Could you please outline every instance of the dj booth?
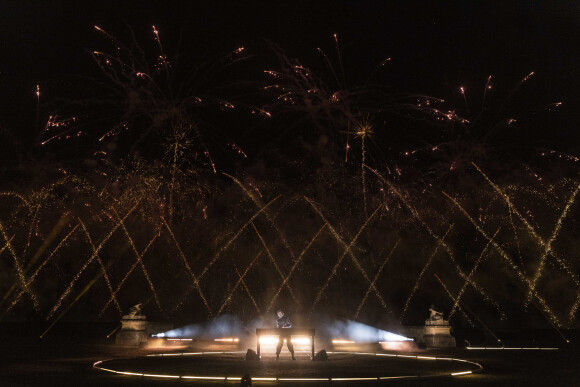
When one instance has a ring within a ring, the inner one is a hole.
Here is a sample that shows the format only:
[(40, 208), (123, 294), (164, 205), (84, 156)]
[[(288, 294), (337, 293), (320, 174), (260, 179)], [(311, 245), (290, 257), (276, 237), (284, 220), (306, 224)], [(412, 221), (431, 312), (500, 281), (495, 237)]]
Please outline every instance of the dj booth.
[(257, 351), (258, 361), (260, 358), (260, 336), (279, 336), (287, 337), (291, 340), (291, 336), (309, 336), (311, 339), (311, 347), (312, 359), (314, 359), (315, 350), (314, 349), (314, 343), (315, 329), (306, 328), (256, 328), (257, 342)]

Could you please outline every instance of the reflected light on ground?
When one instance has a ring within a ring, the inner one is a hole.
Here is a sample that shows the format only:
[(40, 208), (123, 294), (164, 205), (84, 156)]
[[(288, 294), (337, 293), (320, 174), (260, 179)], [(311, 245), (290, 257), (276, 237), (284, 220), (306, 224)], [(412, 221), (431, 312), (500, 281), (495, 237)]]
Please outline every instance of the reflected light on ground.
[[(270, 345), (274, 344), (275, 345), (277, 344), (279, 339), (278, 336), (260, 336), (260, 337), (259, 341), (261, 345)], [(297, 345), (310, 345), (311, 343), (311, 339), (307, 337), (302, 337), (298, 336), (296, 337), (292, 337), (291, 340), (292, 344)], [(286, 339), (283, 339), (284, 343), (286, 343)]]

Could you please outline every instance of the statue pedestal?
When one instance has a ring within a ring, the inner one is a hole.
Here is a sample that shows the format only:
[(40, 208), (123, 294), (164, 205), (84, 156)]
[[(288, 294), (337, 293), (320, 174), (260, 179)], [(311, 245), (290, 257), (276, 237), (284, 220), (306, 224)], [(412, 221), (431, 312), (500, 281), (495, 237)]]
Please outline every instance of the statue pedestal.
[(429, 348), (445, 348), (456, 347), (456, 342), (454, 337), (450, 333), (451, 326), (449, 324), (448, 320), (439, 319), (434, 321), (432, 320), (426, 320), (425, 325), (425, 331), (424, 336), (425, 346)]
[(121, 321), (122, 325), (120, 330), (116, 336), (116, 344), (122, 346), (138, 347), (142, 343), (147, 342), (148, 336), (146, 315), (124, 315)]
[(450, 331), (451, 327), (449, 325), (445, 325), (439, 326), (432, 325), (430, 326), (425, 326), (425, 333), (424, 338), (426, 347), (434, 348), (445, 348), (456, 347), (456, 343), (455, 338), (451, 336)]

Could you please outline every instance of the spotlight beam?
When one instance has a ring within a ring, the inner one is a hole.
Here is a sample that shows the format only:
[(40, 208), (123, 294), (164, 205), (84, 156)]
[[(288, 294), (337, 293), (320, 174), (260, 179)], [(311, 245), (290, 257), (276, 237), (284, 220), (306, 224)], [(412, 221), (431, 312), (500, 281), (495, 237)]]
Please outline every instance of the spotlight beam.
[[(74, 285), (79, 279), (81, 275), (95, 258), (100, 250), (102, 249), (105, 244), (111, 237), (120, 226), (120, 222), (117, 222), (111, 229), (107, 235), (103, 239), (95, 250), (89, 258), (77, 273), (47, 316), (49, 320), (60, 307), (63, 301), (71, 291)], [(122, 220), (126, 219), (137, 207), (141, 201), (138, 201), (125, 215)]]
[[(0, 307), (4, 302), (9, 296), (12, 292), (13, 290), (16, 286), (17, 280), (13, 283), (11, 287), (5, 294), (0, 302)], [(12, 235), (2, 248), (1, 250), (0, 248), (0, 256), (8, 247), (8, 242), (10, 242), (14, 239), (15, 235), (16, 234)]]
[(44, 338), (44, 337), (48, 332), (66, 313), (83, 297), (86, 292), (92, 288), (92, 287), (98, 280), (102, 274), (100, 271), (95, 278), (88, 283), (85, 287), (75, 298), (67, 307), (66, 309), (62, 311), (58, 317), (54, 319), (47, 329), (40, 335), (40, 339)]
[[(78, 223), (60, 242), (57, 246), (45, 260), (44, 260), (30, 277), (28, 281), (28, 286), (30, 286), (35, 279), (38, 274), (51, 259), (61, 247), (65, 242), (74, 232), (78, 227)], [(15, 298), (12, 303), (6, 310), (9, 311), (16, 305), (21, 298), (24, 293), (24, 290), (21, 290), (19, 294)]]
[(362, 308), (366, 301), (370, 293), (372, 288), (375, 284), (379, 277), (384, 267), (402, 239), (399, 238), (389, 253), (384, 260), (376, 274), (375, 277), (372, 282), (369, 286), (357, 310), (353, 319), (355, 321), (358, 317)]
[[(110, 279), (106, 271), (105, 265), (99, 255), (97, 253), (96, 259), (101, 269), (101, 271), (105, 280), (110, 293), (112, 297), (116, 307), (120, 315), (122, 316), (122, 311), (117, 299), (115, 297)], [(82, 226), (84, 232), (93, 252), (95, 252), (96, 248), (90, 235), (84, 223), (79, 217), (79, 222)]]
[(322, 227), (318, 231), (303, 250), (295, 261), (293, 266), (273, 297), (267, 309), (268, 313), (272, 308), (282, 289), (289, 280), (293, 273), (296, 268), (301, 261), (305, 253), (306, 253), (322, 231), (327, 225), (325, 222)]
[[(26, 268), (24, 268), (24, 272), (29, 272), (40, 257), (50, 244), (56, 237), (62, 228), (68, 223), (69, 217), (69, 213), (65, 213), (53, 227), (51, 231), (46, 238), (44, 238), (42, 243), (28, 263)], [(0, 302), (0, 306), (4, 303), (13, 292), (16, 288), (18, 283), (18, 278), (12, 284), (10, 288), (3, 298)], [(20, 299), (23, 294), (20, 294), (16, 297)], [(29, 278), (29, 286), (31, 283), (31, 278)], [(7, 311), (11, 309), (13, 305), (7, 309)], [(2, 252), (5, 251), (3, 247)], [(15, 237), (13, 236), (11, 240)]]
[(29, 295), (33, 303), (35, 310), (39, 312), (39, 303), (37, 298), (30, 288), (30, 287), (24, 273), (23, 268), (11, 242), (13, 238), (8, 238), (4, 226), (0, 221), (0, 231), (5, 241), (5, 243), (12, 256), (14, 260), (17, 271), (18, 277), (20, 281), (23, 291)]

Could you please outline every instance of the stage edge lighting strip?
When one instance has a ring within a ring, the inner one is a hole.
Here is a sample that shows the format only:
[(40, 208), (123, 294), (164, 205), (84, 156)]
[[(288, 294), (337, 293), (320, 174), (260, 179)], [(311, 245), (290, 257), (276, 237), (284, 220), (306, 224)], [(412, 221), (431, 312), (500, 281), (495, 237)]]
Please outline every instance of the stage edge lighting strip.
[(466, 349), (471, 350), (559, 350), (559, 348), (551, 347), (466, 347)]
[[(445, 360), (463, 362), (479, 367), (475, 370), (463, 371), (440, 375), (415, 375), (393, 376), (376, 377), (332, 378), (291, 378), (259, 377), (252, 378), (252, 380), (257, 381), (294, 382), (303, 382), (326, 381), (332, 382), (351, 381), (365, 381), (378, 380), (399, 379), (422, 378), (427, 377), (460, 376), (472, 374), (480, 371), (484, 368), (478, 363), (462, 359), (450, 358), (443, 358), (423, 356), (402, 355), (385, 353), (355, 352), (329, 352), (329, 354), (350, 354), (368, 356), (381, 356), (407, 358), (413, 358), (419, 360)], [(173, 379), (206, 380), (240, 381), (242, 377), (218, 376), (173, 375), (157, 374), (149, 374), (114, 370), (100, 366), (105, 362), (111, 361), (112, 359), (98, 361), (93, 363), (93, 367), (97, 369), (121, 375)], [(243, 351), (202, 352), (182, 353), (167, 353), (146, 355), (146, 357), (161, 356), (182, 356), (243, 353)], [(526, 348), (494, 348), (497, 349), (528, 349)], [(544, 350), (553, 350), (559, 348), (540, 348)], [(486, 348), (468, 347), (468, 349), (484, 349)], [(539, 348), (529, 348), (532, 349), (541, 349)]]

